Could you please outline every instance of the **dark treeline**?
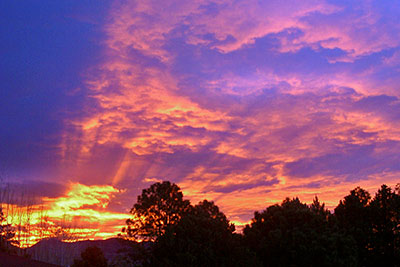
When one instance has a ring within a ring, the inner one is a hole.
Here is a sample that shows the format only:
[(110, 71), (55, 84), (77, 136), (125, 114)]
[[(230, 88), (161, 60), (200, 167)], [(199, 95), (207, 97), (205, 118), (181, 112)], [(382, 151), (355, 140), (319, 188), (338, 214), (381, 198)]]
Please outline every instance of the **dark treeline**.
[(175, 184), (169, 182), (155, 183), (141, 193), (131, 211), (133, 217), (127, 221), (127, 227), (123, 229), (123, 236), (131, 239), (149, 241), (141, 243), (146, 247), (141, 255), (136, 254), (131, 262), (145, 266), (400, 266), (400, 184), (393, 189), (383, 184), (373, 199), (368, 192), (359, 187), (351, 190), (331, 213), (316, 197), (311, 205), (304, 204), (297, 198), (287, 198), (280, 204), (270, 206), (261, 212), (256, 212), (250, 224), (246, 226), (241, 234), (235, 233), (235, 228), (213, 202), (205, 200), (195, 205), (184, 199), (180, 188)]
[[(341, 200), (336, 208), (331, 213), (316, 197), (311, 205), (304, 204), (297, 198), (286, 198), (282, 203), (270, 206), (260, 212), (255, 212), (250, 224), (245, 226), (242, 233), (236, 233), (234, 226), (212, 201), (204, 200), (195, 205), (186, 200), (177, 184), (166, 182), (156, 183), (144, 189), (131, 210), (132, 218), (126, 221), (127, 226), (122, 230), (121, 237), (131, 240), (144, 242), (129, 242), (129, 247), (121, 255), (108, 260), (99, 248), (90, 247), (81, 253), (81, 258), (74, 260), (73, 267), (105, 266), (280, 266), (400, 266), (400, 183), (393, 189), (384, 184), (373, 197), (364, 189), (357, 187)], [(12, 243), (15, 235), (0, 208), (0, 250), (7, 251)]]

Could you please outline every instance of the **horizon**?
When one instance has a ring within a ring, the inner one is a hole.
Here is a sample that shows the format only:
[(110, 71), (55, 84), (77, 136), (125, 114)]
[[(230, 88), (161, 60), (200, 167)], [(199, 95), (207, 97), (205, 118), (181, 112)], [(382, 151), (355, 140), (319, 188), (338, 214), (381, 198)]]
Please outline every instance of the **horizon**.
[(55, 226), (65, 220), (70, 224), (85, 225), (90, 239), (113, 237), (123, 226), (136, 199), (143, 189), (158, 181), (171, 181), (180, 187), (185, 197), (195, 204), (204, 199), (214, 201), (234, 224), (241, 227), (249, 222), (255, 212), (294, 196), (309, 204), (316, 195), (331, 211), (355, 187), (360, 186), (374, 195), (382, 183), (394, 187), (400, 180), (400, 25), (398, 21), (400, 7), (396, 2), (312, 0), (306, 1), (292, 0), (283, 4), (278, 1), (210, 1), (112, 1), (26, 1), (22, 4), (7, 0), (2, 3), (1, 53), (0, 80), (0, 169), (1, 187), (7, 184), (14, 195), (8, 202), (16, 203), (14, 197), (22, 197), (38, 212), (46, 213), (50, 224)]

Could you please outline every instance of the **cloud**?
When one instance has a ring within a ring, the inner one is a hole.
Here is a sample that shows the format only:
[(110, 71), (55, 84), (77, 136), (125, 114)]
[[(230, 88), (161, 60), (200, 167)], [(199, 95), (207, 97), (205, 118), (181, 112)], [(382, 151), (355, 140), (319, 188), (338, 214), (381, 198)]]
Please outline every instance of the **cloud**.
[(92, 238), (105, 238), (117, 235), (120, 231), (125, 221), (129, 217), (128, 213), (123, 213), (116, 211), (109, 207), (110, 202), (123, 192), (111, 186), (103, 185), (94, 185), (88, 186), (77, 183), (71, 183), (67, 186), (54, 183), (34, 181), (26, 181), (22, 184), (11, 183), (2, 185), (0, 192), (0, 201), (4, 214), (5, 212), (7, 223), (14, 225), (22, 225), (16, 238), (20, 238), (20, 246), (25, 247), (32, 245), (37, 242), (42, 238), (53, 237), (62, 238), (61, 234), (66, 236), (62, 236), (76, 240)]
[(60, 196), (64, 194), (67, 189), (65, 185), (58, 183), (42, 181), (34, 180), (24, 180), (19, 182), (15, 182), (7, 179), (7, 177), (1, 181), (0, 190), (0, 203), (6, 203), (20, 205), (38, 205), (43, 203), (43, 198), (55, 198)]
[[(319, 157), (308, 159), (310, 158), (303, 158), (297, 161), (288, 163), (285, 166), (287, 176), (294, 177), (303, 177), (301, 178), (312, 177), (317, 175), (326, 176), (324, 175), (341, 177), (342, 176), (353, 177), (357, 179), (367, 179), (366, 174), (374, 173), (371, 171), (376, 163), (376, 159), (371, 156), (373, 153), (373, 148), (369, 146), (358, 147), (350, 148), (350, 152), (344, 151), (339, 154), (327, 154)], [(378, 170), (374, 170), (378, 173), (383, 170)]]
[[(101, 48), (94, 60), (87, 59), (78, 84), (67, 85), (66, 98), (57, 95), (54, 105), (32, 115), (60, 114), (55, 106), (61, 106), (62, 115), (38, 121), (27, 135), (29, 114), (42, 106), (30, 93), (22, 98), (13, 94), (12, 103), (6, 106), (18, 115), (7, 117), (6, 124), (15, 124), (19, 130), (0, 129), (10, 142), (2, 144), (1, 148), (10, 151), (10, 156), (2, 154), (1, 160), (11, 157), (12, 170), (20, 170), (20, 181), (28, 176), (43, 177), (43, 181), (57, 180), (64, 183), (60, 188), (49, 184), (47, 188), (54, 188), (54, 195), (45, 191), (41, 197), (54, 198), (73, 181), (68, 198), (80, 198), (85, 204), (67, 208), (84, 221), (82, 210), (88, 210), (97, 219), (99, 210), (121, 214), (129, 210), (141, 190), (156, 181), (170, 180), (179, 184), (187, 196), (194, 202), (207, 198), (216, 201), (233, 221), (243, 224), (249, 220), (253, 211), (280, 201), (287, 196), (298, 196), (309, 202), (317, 193), (331, 207), (353, 187), (363, 184), (367, 188), (377, 188), (379, 183), (396, 181), (400, 135), (399, 93), (398, 86), (400, 40), (397, 19), (400, 10), (392, 3), (379, 1), (287, 1), (284, 5), (278, 1), (220, 1), (117, 1), (111, 6), (105, 19), (98, 24), (92, 22), (96, 16), (88, 16), (90, 23), (102, 27)], [(53, 86), (45, 85), (46, 90), (38, 94), (40, 100), (53, 91)], [(32, 100), (35, 104), (33, 109), (22, 106)], [(58, 200), (66, 204), (67, 195)], [(106, 203), (106, 207), (93, 207)]]
[[(95, 165), (107, 166), (108, 171), (99, 168), (98, 174), (85, 172), (88, 177), (100, 177), (116, 186), (128, 188), (131, 195), (137, 195), (150, 181), (169, 180), (177, 182), (193, 201), (212, 198), (227, 211), (228, 215), (243, 221), (250, 209), (238, 203), (244, 198), (256, 204), (250, 210), (265, 205), (266, 196), (271, 197), (268, 202), (279, 201), (287, 194), (299, 194), (309, 198), (318, 191), (333, 197), (334, 193), (326, 193), (327, 186), (351, 186), (357, 182), (367, 181), (380, 172), (396, 173), (398, 169), (391, 163), (398, 159), (387, 144), (397, 144), (399, 134), (394, 127), (398, 122), (396, 115), (397, 97), (390, 94), (394, 90), (384, 91), (378, 96), (379, 89), (373, 87), (375, 80), (366, 78), (381, 67), (374, 65), (372, 59), (377, 59), (385, 68), (389, 57), (384, 51), (397, 45), (389, 38), (371, 47), (365, 44), (372, 37), (362, 30), (369, 25), (380, 27), (375, 11), (363, 6), (358, 12), (364, 17), (357, 19), (354, 7), (345, 7), (341, 4), (309, 1), (282, 6), (270, 1), (264, 6), (257, 2), (170, 2), (163, 5), (129, 1), (117, 5), (112, 9), (110, 22), (105, 28), (107, 36), (107, 57), (88, 78), (87, 83), (97, 104), (90, 115), (70, 122), (79, 134), (79, 142), (66, 143), (64, 149), (77, 156), (77, 162), (91, 162)], [(332, 20), (340, 18), (355, 22), (355, 27), (335, 25)], [(94, 169), (84, 164), (77, 169)], [(129, 197), (124, 196), (122, 202), (129, 203)], [(362, 37), (353, 39), (355, 31)], [(111, 157), (109, 164), (100, 164)], [(304, 193), (304, 187), (312, 191)], [(377, 109), (384, 104), (387, 108)]]
[(278, 179), (274, 179), (267, 181), (269, 180), (252, 181), (251, 183), (247, 184), (239, 184), (241, 183), (235, 184), (229, 184), (222, 186), (211, 186), (207, 188), (206, 187), (206, 192), (215, 191), (213, 192), (224, 193), (231, 193), (235, 191), (238, 191), (251, 189), (256, 187), (269, 186), (280, 183)]

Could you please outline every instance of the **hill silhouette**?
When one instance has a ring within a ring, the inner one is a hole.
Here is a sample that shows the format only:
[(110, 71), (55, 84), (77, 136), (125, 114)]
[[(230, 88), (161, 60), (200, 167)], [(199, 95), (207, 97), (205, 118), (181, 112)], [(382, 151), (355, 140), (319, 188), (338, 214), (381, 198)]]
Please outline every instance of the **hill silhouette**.
[(106, 259), (111, 263), (117, 260), (117, 258), (133, 258), (131, 257), (139, 258), (143, 246), (147, 246), (147, 243), (139, 243), (119, 238), (112, 238), (105, 240), (89, 240), (73, 242), (63, 242), (55, 238), (42, 240), (33, 246), (27, 249), (27, 254), (31, 255), (32, 259), (57, 265), (64, 266), (69, 266), (73, 264), (74, 259), (79, 258), (81, 254), (86, 248), (96, 246), (102, 250)]

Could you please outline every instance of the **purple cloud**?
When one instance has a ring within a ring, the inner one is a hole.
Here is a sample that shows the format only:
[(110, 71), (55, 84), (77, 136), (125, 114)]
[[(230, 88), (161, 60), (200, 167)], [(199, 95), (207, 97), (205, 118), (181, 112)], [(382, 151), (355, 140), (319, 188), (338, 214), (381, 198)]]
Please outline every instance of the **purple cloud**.
[[(19, 181), (37, 179), (65, 184), (71, 181), (87, 184), (109, 184), (124, 190), (109, 207), (115, 210), (128, 210), (141, 189), (158, 180), (170, 180), (178, 183), (193, 202), (207, 197), (214, 200), (235, 220), (241, 222), (254, 210), (293, 194), (309, 198), (318, 193), (326, 196), (331, 205), (355, 185), (371, 186), (381, 182), (392, 183), (399, 174), (400, 110), (398, 86), (399, 82), (400, 42), (397, 19), (400, 10), (394, 3), (375, 1), (351, 3), (347, 1), (290, 1), (283, 4), (278, 1), (224, 1), (118, 1), (102, 9), (107, 15), (99, 17), (89, 7), (81, 16), (72, 10), (59, 22), (49, 15), (56, 28), (54, 32), (40, 23), (34, 28), (42, 34), (45, 52), (39, 54), (40, 42), (32, 37), (34, 51), (23, 47), (21, 36), (6, 44), (9, 54), (6, 58), (7, 68), (0, 97), (8, 100), (0, 107), (1, 121), (5, 126), (0, 131), (0, 161)], [(240, 202), (245, 198), (255, 206), (247, 208)], [(20, 61), (15, 58), (22, 51), (27, 54)], [(11, 51), (14, 44), (20, 45), (19, 51)], [(15, 34), (23, 27), (14, 24)], [(65, 22), (72, 20), (75, 24), (69, 28)], [(47, 38), (54, 35), (58, 43)], [(55, 4), (55, 12), (62, 13)], [(19, 64), (29, 59), (29, 64)]]

